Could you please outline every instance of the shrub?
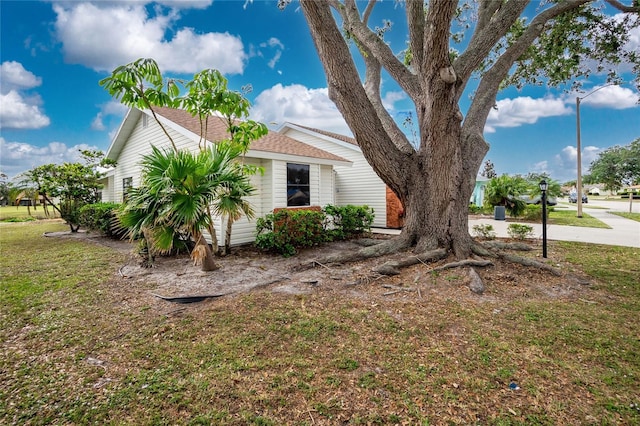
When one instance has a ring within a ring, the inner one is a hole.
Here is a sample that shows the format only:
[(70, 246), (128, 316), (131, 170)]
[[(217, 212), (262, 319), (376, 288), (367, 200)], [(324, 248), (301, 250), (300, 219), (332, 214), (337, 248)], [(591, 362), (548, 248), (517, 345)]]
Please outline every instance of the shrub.
[(374, 210), (366, 206), (356, 206), (352, 205), (340, 206), (328, 205), (322, 210), (326, 216), (326, 225), (333, 239), (347, 239), (365, 232), (369, 232), (374, 219)]
[(474, 233), (477, 237), (490, 240), (495, 238), (496, 236), (493, 226), (489, 224), (477, 224), (472, 227)]
[(533, 205), (527, 205), (525, 210), (523, 214), (523, 219), (531, 221), (537, 221), (537, 222), (541, 221), (542, 217), (542, 205), (535, 205), (531, 204)]
[(89, 230), (101, 232), (100, 233), (111, 238), (123, 238), (123, 231), (119, 225), (116, 216), (116, 211), (119, 207), (119, 205), (114, 203), (95, 203), (82, 206), (79, 210), (79, 221), (80, 225)]
[(290, 256), (296, 253), (296, 249), (302, 247), (309, 247), (320, 243), (326, 241), (326, 235), (324, 226), (325, 218), (324, 213), (320, 211), (296, 209), (294, 210), (282, 209), (257, 220), (257, 227), (256, 246), (262, 249), (278, 252), (286, 256)]
[(357, 206), (349, 205), (340, 207), (331, 205), (327, 205), (323, 210), (316, 206), (300, 209), (280, 209), (257, 220), (257, 227), (256, 246), (262, 249), (277, 252), (286, 256), (294, 255), (298, 248), (313, 246), (325, 242), (349, 238), (369, 231), (374, 218), (373, 210), (366, 206)]
[(479, 214), (483, 212), (483, 207), (481, 206), (476, 205), (472, 203), (469, 206), (469, 214)]
[(533, 227), (529, 225), (519, 224), (514, 223), (508, 226), (507, 232), (510, 237), (514, 239), (523, 240), (527, 238), (532, 236), (533, 232)]

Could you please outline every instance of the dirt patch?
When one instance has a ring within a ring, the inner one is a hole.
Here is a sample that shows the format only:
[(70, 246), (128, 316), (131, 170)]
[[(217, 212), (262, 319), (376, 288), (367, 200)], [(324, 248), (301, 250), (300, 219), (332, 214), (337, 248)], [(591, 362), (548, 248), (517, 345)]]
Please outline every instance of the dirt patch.
[[(262, 291), (294, 295), (327, 292), (337, 293), (344, 297), (364, 298), (372, 301), (413, 298), (431, 299), (438, 298), (477, 303), (500, 303), (505, 300), (538, 298), (542, 299), (555, 298), (577, 299), (584, 297), (589, 288), (589, 281), (572, 273), (558, 277), (537, 269), (498, 261), (492, 266), (476, 269), (486, 285), (482, 296), (469, 291), (466, 269), (461, 268), (434, 272), (432, 268), (453, 260), (447, 259), (427, 265), (420, 264), (404, 269), (400, 275), (390, 277), (373, 274), (372, 268), (387, 260), (408, 255), (402, 253), (377, 259), (341, 264), (323, 265), (315, 261), (331, 254), (352, 252), (362, 247), (355, 241), (335, 242), (304, 250), (290, 258), (264, 253), (251, 246), (236, 248), (231, 255), (215, 259), (221, 268), (212, 272), (202, 272), (187, 255), (157, 258), (153, 268), (141, 268), (130, 242), (113, 240), (86, 232), (59, 232), (46, 234), (48, 237), (81, 239), (128, 254), (128, 261), (121, 266), (115, 275), (116, 285), (132, 289), (145, 289), (150, 299), (156, 295), (171, 297), (218, 295), (231, 296), (249, 292)], [(528, 256), (536, 257), (540, 250), (536, 247)], [(569, 265), (556, 264), (561, 270)], [(375, 236), (380, 240), (389, 236)]]

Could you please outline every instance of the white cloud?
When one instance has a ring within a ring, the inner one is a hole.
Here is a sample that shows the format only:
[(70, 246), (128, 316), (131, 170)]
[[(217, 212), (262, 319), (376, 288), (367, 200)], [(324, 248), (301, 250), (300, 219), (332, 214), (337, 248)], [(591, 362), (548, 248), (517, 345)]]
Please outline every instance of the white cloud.
[(100, 111), (92, 121), (91, 124), (91, 129), (94, 130), (98, 131), (102, 131), (106, 130), (106, 127), (103, 122), (103, 113), (101, 112)]
[(50, 120), (41, 109), (42, 99), (36, 94), (30, 95), (27, 91), (42, 84), (41, 78), (26, 70), (21, 63), (13, 61), (5, 61), (0, 66), (0, 128), (33, 129), (40, 128), (50, 125)]
[(333, 102), (328, 98), (328, 88), (310, 89), (301, 85), (284, 86), (278, 84), (264, 91), (257, 96), (251, 111), (252, 118), (261, 122), (282, 124), (286, 121), (347, 135), (352, 134)]
[(384, 107), (393, 111), (395, 102), (406, 99), (406, 93), (402, 91), (387, 91), (382, 100)]
[[(576, 180), (577, 176), (577, 147), (570, 145), (563, 148), (559, 153), (554, 156), (551, 164), (548, 164), (548, 171), (552, 178), (562, 182)], [(593, 161), (598, 158), (598, 154), (604, 149), (596, 146), (587, 146), (582, 148), (581, 163), (582, 175), (587, 174), (590, 166)]]
[[(56, 4), (52, 7), (57, 15), (55, 26), (58, 39), (62, 42), (66, 62), (81, 64), (99, 71), (110, 71), (116, 67), (142, 57), (153, 57), (164, 72), (192, 73), (207, 68), (215, 68), (226, 74), (242, 74), (247, 57), (241, 39), (228, 33), (197, 33), (191, 28), (183, 28), (176, 31), (171, 39), (166, 39), (165, 34), (173, 31), (172, 26), (180, 16), (176, 10), (164, 11), (159, 8), (155, 8), (155, 16), (150, 16), (142, 3), (112, 3), (98, 4), (83, 2), (79, 3)], [(188, 2), (192, 8), (194, 2)]]
[(14, 90), (10, 90), (7, 94), (0, 94), (0, 128), (31, 129), (35, 129), (45, 127), (50, 124), (50, 120), (40, 109), (41, 100), (38, 96), (26, 97)]
[(624, 109), (631, 108), (638, 106), (638, 101), (640, 95), (629, 88), (625, 88), (617, 85), (612, 85), (608, 86), (598, 86), (580, 93), (574, 93), (571, 98), (574, 102), (576, 96), (587, 96), (581, 101), (581, 105), (587, 105), (599, 108)]
[[(209, 7), (213, 2), (213, 0), (156, 0), (156, 3), (160, 4), (176, 9), (205, 9)], [(148, 3), (148, 0), (143, 2)]]
[(115, 116), (120, 118), (124, 116), (128, 109), (128, 107), (117, 101), (110, 101), (100, 106), (100, 110), (97, 114), (92, 121), (91, 126), (91, 130), (103, 131), (108, 127), (104, 124), (104, 119), (109, 116)]
[(519, 97), (514, 99), (504, 99), (497, 101), (496, 107), (490, 111), (485, 128), (485, 132), (490, 133), (494, 133), (498, 127), (518, 127), (524, 124), (535, 124), (540, 118), (558, 116), (571, 114), (572, 110), (565, 103), (562, 99), (552, 98), (548, 98), (534, 99), (530, 97)]
[(13, 61), (5, 61), (0, 66), (0, 93), (5, 94), (12, 90), (27, 89), (33, 88), (41, 85), (42, 81), (41, 78), (26, 70), (21, 63)]
[(272, 58), (266, 64), (273, 70), (280, 59), (285, 46), (278, 38), (272, 37), (266, 41), (259, 44), (257, 51), (255, 46), (250, 46), (250, 52), (249, 56), (253, 57), (255, 56), (263, 58), (270, 57)]
[(52, 142), (45, 146), (40, 147), (21, 142), (9, 142), (0, 136), (0, 158), (1, 160), (0, 169), (11, 178), (34, 167), (51, 163), (60, 164), (66, 162), (76, 162), (81, 160), (78, 150), (94, 149), (98, 147), (81, 144), (70, 147), (61, 142)]

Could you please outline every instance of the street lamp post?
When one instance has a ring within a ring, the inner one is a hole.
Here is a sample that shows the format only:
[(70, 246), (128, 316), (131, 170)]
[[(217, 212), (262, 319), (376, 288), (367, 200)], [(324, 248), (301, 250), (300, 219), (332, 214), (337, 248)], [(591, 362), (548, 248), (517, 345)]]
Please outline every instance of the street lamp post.
[(547, 219), (547, 195), (546, 193), (548, 188), (548, 184), (544, 178), (539, 184), (539, 187), (542, 193), (542, 199), (541, 197), (542, 207), (542, 225), (543, 247), (543, 258), (547, 258), (547, 229), (546, 225)]
[(582, 190), (581, 153), (580, 114), (580, 104), (581, 98), (576, 96), (576, 106), (577, 128), (576, 134), (577, 136), (577, 179), (576, 183), (577, 191), (577, 197), (576, 201), (577, 205), (577, 217), (581, 219), (583, 215), (582, 208)]
[(577, 179), (576, 183), (577, 189), (577, 217), (581, 219), (583, 215), (582, 208), (582, 201), (583, 191), (582, 189), (581, 154), (580, 111), (580, 102), (587, 97), (596, 92), (606, 87), (613, 85), (617, 85), (619, 83), (613, 82), (599, 87), (596, 89), (581, 97), (576, 97), (576, 134), (577, 156)]

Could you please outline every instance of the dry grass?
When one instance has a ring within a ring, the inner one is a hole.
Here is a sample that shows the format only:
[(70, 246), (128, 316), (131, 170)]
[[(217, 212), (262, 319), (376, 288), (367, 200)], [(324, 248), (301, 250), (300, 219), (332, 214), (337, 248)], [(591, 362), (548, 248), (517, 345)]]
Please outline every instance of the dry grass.
[[(65, 230), (58, 224), (0, 224), (1, 290), (0, 424), (231, 424), (235, 425), (408, 424), (640, 424), (640, 319), (640, 287), (637, 270), (638, 249), (574, 244), (551, 243), (550, 259), (568, 273), (560, 279), (541, 272), (504, 264), (480, 271), (488, 287), (484, 296), (473, 296), (466, 287), (462, 269), (430, 274), (421, 264), (397, 277), (348, 285), (344, 282), (319, 286), (307, 295), (274, 294), (270, 288), (190, 305), (169, 304), (150, 296), (156, 283), (124, 280), (116, 272), (127, 256), (83, 241), (41, 238), (43, 230)], [(422, 289), (384, 296), (382, 283)]]

